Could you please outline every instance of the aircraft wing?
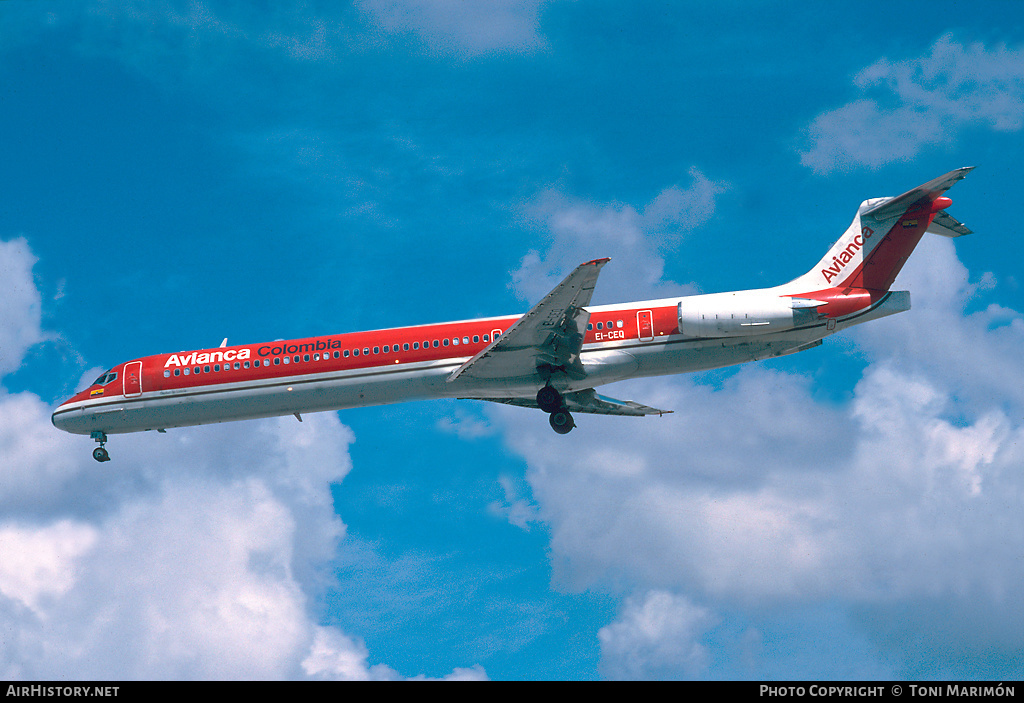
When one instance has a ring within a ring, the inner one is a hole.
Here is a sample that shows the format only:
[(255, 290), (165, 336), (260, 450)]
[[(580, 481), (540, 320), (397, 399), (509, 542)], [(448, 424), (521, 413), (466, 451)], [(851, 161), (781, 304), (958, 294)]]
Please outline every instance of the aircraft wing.
[[(563, 394), (563, 399), (567, 410), (571, 412), (612, 415), (630, 416), (661, 415), (674, 412), (673, 411), (654, 408), (631, 401), (624, 401), (599, 395), (592, 388), (581, 391)], [(476, 398), (476, 400), (485, 400), (523, 407), (534, 408), (540, 408), (533, 398)]]
[(896, 216), (924, 201), (930, 202), (943, 193), (968, 174), (975, 167), (965, 167), (950, 172), (901, 195), (883, 202), (865, 211), (862, 215), (869, 215), (878, 220), (884, 220), (890, 217)]
[(586, 377), (579, 357), (590, 314), (584, 309), (590, 302), (600, 269), (611, 259), (604, 258), (581, 264), (535, 306), (518, 320), (503, 334), (449, 375), (448, 383), (464, 377), (481, 380), (529, 376), (545, 365), (562, 370), (572, 378), (580, 380)]

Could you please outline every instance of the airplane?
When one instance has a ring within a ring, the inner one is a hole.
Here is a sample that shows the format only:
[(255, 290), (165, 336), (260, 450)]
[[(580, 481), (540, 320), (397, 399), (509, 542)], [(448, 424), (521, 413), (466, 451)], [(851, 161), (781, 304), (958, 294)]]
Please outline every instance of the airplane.
[(51, 422), (62, 431), (90, 436), (99, 443), (92, 455), (100, 463), (111, 460), (105, 446), (108, 435), (293, 414), (300, 421), (305, 413), (437, 398), (478, 399), (543, 410), (555, 432), (565, 435), (575, 427), (574, 413), (633, 416), (660, 415), (672, 412), (596, 394), (597, 386), (627, 379), (706, 370), (800, 352), (820, 345), (825, 337), (848, 327), (911, 309), (909, 292), (889, 289), (925, 231), (955, 238), (972, 232), (945, 211), (953, 202), (942, 194), (974, 168), (959, 168), (896, 197), (868, 199), (860, 205), (851, 225), (810, 271), (789, 282), (772, 288), (676, 297), (611, 305), (589, 306), (597, 279), (608, 257), (582, 263), (526, 314), (232, 346), (225, 339), (219, 347), (141, 357), (116, 365), (54, 410)]

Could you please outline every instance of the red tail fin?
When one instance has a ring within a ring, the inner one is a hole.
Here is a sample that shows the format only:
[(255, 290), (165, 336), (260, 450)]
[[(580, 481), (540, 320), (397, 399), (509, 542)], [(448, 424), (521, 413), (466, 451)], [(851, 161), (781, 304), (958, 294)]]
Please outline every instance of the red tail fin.
[(960, 168), (897, 197), (869, 200), (862, 203), (850, 227), (828, 252), (815, 268), (784, 287), (805, 290), (828, 288), (856, 288), (887, 291), (934, 218), (939, 215), (960, 228), (945, 226), (936, 231), (943, 234), (954, 231), (959, 235), (970, 231), (941, 211), (952, 203), (941, 194), (965, 176), (973, 168)]

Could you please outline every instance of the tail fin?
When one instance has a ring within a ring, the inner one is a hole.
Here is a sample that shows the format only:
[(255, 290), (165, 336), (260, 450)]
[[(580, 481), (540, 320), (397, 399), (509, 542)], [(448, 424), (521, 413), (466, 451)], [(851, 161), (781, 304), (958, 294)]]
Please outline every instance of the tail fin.
[(887, 291), (925, 232), (930, 231), (947, 236), (960, 236), (971, 232), (943, 210), (953, 202), (942, 194), (968, 174), (973, 166), (955, 170), (894, 198), (871, 199), (862, 203), (850, 227), (811, 271), (785, 285), (786, 289), (817, 290), (828, 288), (859, 288), (880, 291)]

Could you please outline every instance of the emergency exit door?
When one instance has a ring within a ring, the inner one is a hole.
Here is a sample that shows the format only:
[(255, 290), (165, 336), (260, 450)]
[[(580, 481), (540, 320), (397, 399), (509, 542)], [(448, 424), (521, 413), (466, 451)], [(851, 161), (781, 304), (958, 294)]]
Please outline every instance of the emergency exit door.
[(125, 397), (139, 396), (142, 392), (141, 383), (141, 377), (142, 361), (136, 361), (125, 364), (123, 378), (123, 389)]
[(652, 311), (647, 310), (637, 312), (637, 318), (639, 337), (639, 341), (653, 341), (653, 330)]

